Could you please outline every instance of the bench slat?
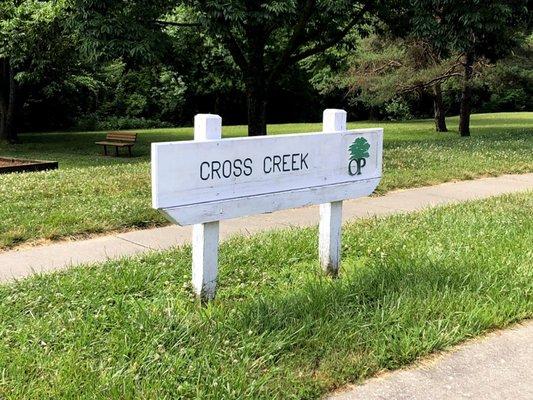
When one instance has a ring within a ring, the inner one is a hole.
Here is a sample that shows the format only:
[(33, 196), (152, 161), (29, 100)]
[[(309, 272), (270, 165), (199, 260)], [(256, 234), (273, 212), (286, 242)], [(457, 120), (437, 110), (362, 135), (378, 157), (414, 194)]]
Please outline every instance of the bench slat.
[(106, 139), (107, 140), (116, 141), (135, 142), (136, 140), (137, 134), (135, 133), (119, 132), (111, 132), (107, 134)]
[(109, 141), (126, 142), (134, 143), (137, 140), (133, 139), (128, 139), (113, 137), (106, 137), (105, 141), (106, 140)]
[(117, 136), (132, 137), (136, 137), (137, 135), (133, 133), (134, 134), (126, 133), (118, 133), (113, 132), (106, 134), (109, 136)]

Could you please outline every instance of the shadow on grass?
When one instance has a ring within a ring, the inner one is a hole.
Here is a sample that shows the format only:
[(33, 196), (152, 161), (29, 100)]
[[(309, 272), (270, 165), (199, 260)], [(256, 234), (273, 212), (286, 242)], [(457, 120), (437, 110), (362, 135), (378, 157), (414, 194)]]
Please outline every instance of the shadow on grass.
[[(284, 370), (282, 374), (270, 377), (269, 392), (273, 394), (286, 382), (297, 381), (306, 388), (303, 392), (290, 393), (297, 397), (311, 389), (312, 398), (346, 383), (359, 381), (381, 370), (397, 368), (412, 362), (421, 356), (443, 349), (491, 329), (502, 327), (532, 315), (527, 302), (518, 298), (516, 287), (527, 289), (525, 280), (518, 282), (505, 275), (494, 285), (493, 277), (486, 279), (474, 265), (439, 265), (412, 258), (397, 260), (392, 259), (362, 267), (351, 264), (349, 270), (344, 270), (341, 279), (333, 280), (316, 275), (302, 286), (286, 292), (248, 300), (239, 305), (236, 319), (228, 318), (227, 309), (223, 306), (215, 312), (218, 328), (234, 333), (230, 341), (240, 342), (247, 332), (253, 332), (252, 337), (261, 342), (267, 339), (279, 345), (271, 349), (265, 344), (266, 353), (258, 352), (255, 357), (272, 356), (272, 367)], [(209, 336), (218, 337), (215, 330)]]

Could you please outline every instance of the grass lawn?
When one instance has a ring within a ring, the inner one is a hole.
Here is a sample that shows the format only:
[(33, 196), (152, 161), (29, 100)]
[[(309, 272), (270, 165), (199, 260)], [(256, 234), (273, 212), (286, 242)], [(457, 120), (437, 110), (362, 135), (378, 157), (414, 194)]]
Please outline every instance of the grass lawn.
[(202, 309), (196, 304), (189, 287), (191, 258), (189, 247), (43, 276), (36, 276), (11, 285), (0, 285), (0, 399), (60, 398), (65, 399), (175, 399), (179, 398), (230, 399), (314, 398), (349, 382), (356, 382), (379, 371), (407, 365), (419, 357), (512, 322), (533, 317), (533, 216), (533, 192), (529, 192), (379, 219), (361, 220), (346, 227), (343, 239), (343, 262), (340, 279), (330, 280), (320, 273), (317, 258), (317, 230), (312, 228), (271, 232), (250, 238), (237, 237), (221, 246), (219, 299)]
[[(5, 249), (24, 243), (140, 227), (156, 226), (166, 224), (166, 220), (150, 207), (149, 147), (151, 142), (192, 139), (192, 127), (160, 130), (140, 131), (139, 142), (134, 149), (136, 157), (130, 159), (101, 156), (102, 149), (92, 143), (104, 137), (106, 133), (51, 133), (22, 135), (23, 145), (0, 147), (0, 155), (60, 161), (60, 171), (42, 173), (0, 175), (0, 249)], [(533, 171), (533, 113), (475, 114), (472, 119), (472, 138), (460, 138), (456, 132), (457, 118), (449, 118), (448, 122), (453, 131), (448, 133), (435, 133), (432, 120), (421, 120), (398, 123), (360, 122), (348, 124), (350, 128), (381, 126), (385, 127), (384, 160), (384, 177), (377, 191), (382, 193), (393, 189), (433, 184), (456, 179), (468, 179), (481, 176), (529, 172)], [(321, 124), (287, 124), (269, 126), (270, 134), (298, 132), (321, 131)], [(245, 135), (245, 126), (224, 127), (224, 137)]]

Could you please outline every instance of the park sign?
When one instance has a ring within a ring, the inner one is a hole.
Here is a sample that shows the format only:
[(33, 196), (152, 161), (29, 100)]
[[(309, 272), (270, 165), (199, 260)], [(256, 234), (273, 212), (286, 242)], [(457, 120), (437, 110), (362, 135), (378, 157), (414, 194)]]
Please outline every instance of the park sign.
[[(193, 282), (198, 294), (206, 298), (213, 298), (215, 289), (217, 254), (213, 249), (218, 250), (218, 221), (233, 218), (310, 205), (321, 204), (321, 260), (326, 270), (333, 273), (338, 270), (342, 200), (366, 196), (373, 192), (380, 180), (382, 171), (382, 129), (346, 130), (346, 112), (342, 110), (325, 110), (323, 132), (255, 137), (221, 139), (221, 118), (216, 115), (203, 114), (195, 116), (195, 140), (152, 144), (152, 195), (153, 207), (160, 210), (173, 222), (180, 225), (196, 224), (193, 233)], [(195, 252), (200, 266), (195, 276)], [(215, 257), (215, 266), (207, 267), (209, 259)]]
[[(381, 129), (366, 129), (362, 130), (299, 134), (208, 140), (198, 140), (152, 144), (153, 207), (162, 210), (171, 220), (180, 225), (203, 223), (303, 206), (347, 199), (368, 195), (374, 190), (381, 176)], [(203, 118), (217, 118), (212, 116), (199, 116)]]

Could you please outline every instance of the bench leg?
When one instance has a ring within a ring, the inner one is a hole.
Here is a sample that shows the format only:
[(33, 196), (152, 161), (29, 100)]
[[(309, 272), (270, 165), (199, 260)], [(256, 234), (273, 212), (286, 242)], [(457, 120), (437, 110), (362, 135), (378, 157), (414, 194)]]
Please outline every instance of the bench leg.
[(128, 146), (129, 157), (132, 157), (132, 146)]
[(104, 147), (104, 155), (107, 156), (107, 146), (106, 145), (102, 146)]
[(119, 155), (119, 153), (118, 146), (115, 146), (115, 152), (117, 158)]

